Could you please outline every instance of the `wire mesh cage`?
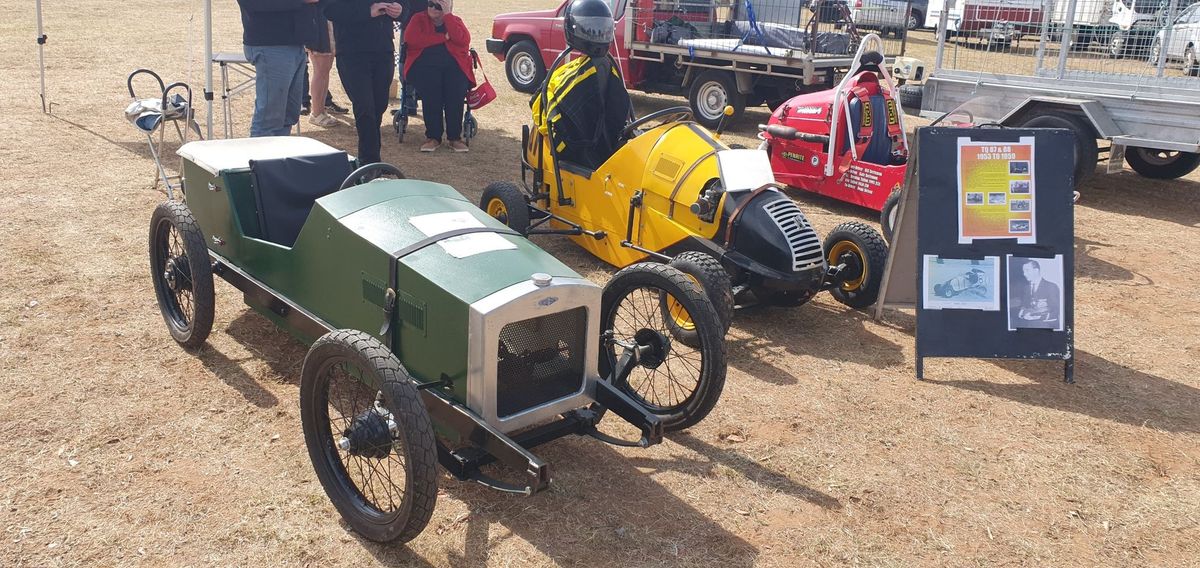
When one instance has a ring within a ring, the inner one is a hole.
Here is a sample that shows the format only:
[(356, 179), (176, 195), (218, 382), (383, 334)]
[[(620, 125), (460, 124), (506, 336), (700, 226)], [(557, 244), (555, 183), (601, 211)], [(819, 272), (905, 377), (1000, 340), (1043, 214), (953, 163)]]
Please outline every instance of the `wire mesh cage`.
[(891, 31), (894, 37), (885, 43), (886, 56), (903, 54), (910, 4), (907, 0), (891, 3), (901, 8), (899, 15), (886, 7), (852, 7), (844, 0), (639, 0), (631, 2), (634, 44), (644, 46), (668, 46), (685, 48), (692, 57), (712, 56), (721, 52), (744, 55), (774, 57), (797, 61), (845, 58), (854, 53), (863, 34), (857, 24), (856, 13), (870, 28)]
[(1193, 0), (960, 0), (942, 15), (941, 5), (931, 4), (929, 24), (945, 31), (944, 45), (934, 66), (939, 69), (1025, 75), (1044, 78), (1101, 81), (1122, 80), (1130, 82), (1148, 81), (1171, 86), (1199, 86), (1193, 78), (1198, 72), (1196, 54), (1200, 40), (1200, 4)]

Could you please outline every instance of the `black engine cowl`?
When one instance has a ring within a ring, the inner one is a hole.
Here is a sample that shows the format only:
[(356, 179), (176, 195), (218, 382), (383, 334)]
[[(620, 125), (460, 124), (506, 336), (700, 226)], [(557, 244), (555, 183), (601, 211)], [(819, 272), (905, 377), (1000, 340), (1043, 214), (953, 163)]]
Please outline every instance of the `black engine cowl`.
[[(768, 189), (757, 193), (748, 191), (726, 193), (722, 215), (722, 230), (716, 237), (729, 243), (728, 252), (736, 252), (756, 262), (782, 274), (807, 273), (814, 270), (824, 273), (825, 262), (820, 239), (795, 202), (776, 189)], [(729, 218), (733, 218), (732, 226), (729, 225)]]

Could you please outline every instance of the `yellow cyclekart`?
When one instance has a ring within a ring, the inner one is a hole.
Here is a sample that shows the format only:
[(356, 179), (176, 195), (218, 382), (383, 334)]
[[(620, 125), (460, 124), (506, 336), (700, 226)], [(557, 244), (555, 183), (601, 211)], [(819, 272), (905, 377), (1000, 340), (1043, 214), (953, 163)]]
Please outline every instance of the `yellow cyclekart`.
[[(887, 245), (875, 230), (859, 221), (839, 224), (822, 242), (802, 212), (774, 180), (767, 154), (761, 150), (730, 148), (719, 140), (721, 126), (715, 134), (694, 121), (688, 107), (671, 107), (630, 121), (619, 136), (620, 146), (595, 170), (561, 159), (554, 143), (554, 120), (542, 131), (526, 126), (523, 132), (522, 185), (499, 181), (485, 187), (480, 207), (522, 234), (564, 234), (604, 262), (619, 268), (647, 260), (668, 263), (692, 277), (713, 301), (724, 326), (728, 326), (735, 303), (748, 304), (743, 294), (749, 292), (761, 304), (800, 306), (822, 290), (829, 290), (839, 302), (859, 309), (875, 303), (887, 255)], [(663, 300), (664, 314), (688, 331), (690, 323), (669, 298)]]

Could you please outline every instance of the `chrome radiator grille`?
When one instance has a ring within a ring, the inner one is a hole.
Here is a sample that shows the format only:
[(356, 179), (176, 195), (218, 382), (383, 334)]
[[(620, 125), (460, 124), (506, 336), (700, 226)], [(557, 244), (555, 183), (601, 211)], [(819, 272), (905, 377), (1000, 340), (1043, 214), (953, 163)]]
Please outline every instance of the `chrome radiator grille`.
[(523, 411), (576, 393), (583, 387), (586, 343), (587, 315), (586, 308), (580, 307), (561, 312), (507, 324), (500, 331), (497, 364), (496, 401), (497, 416), (503, 419)]
[(763, 206), (765, 210), (783, 234), (790, 248), (792, 259), (792, 270), (799, 271), (820, 264), (823, 260), (822, 246), (819, 238), (795, 202), (790, 199), (780, 199)]

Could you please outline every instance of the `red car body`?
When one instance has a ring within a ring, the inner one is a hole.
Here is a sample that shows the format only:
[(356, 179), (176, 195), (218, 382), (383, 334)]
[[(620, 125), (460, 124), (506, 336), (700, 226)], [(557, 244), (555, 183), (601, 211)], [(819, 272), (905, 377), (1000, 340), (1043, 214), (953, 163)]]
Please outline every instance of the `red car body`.
[[(852, 128), (842, 119), (834, 140), (833, 175), (826, 175), (826, 165), (829, 161), (828, 148), (824, 143), (777, 137), (766, 131), (762, 134), (776, 179), (783, 184), (880, 211), (891, 193), (901, 187), (905, 178), (907, 149), (900, 144), (896, 151), (890, 151), (885, 164), (866, 159), (866, 151), (872, 136), (883, 136), (880, 132), (871, 133), (865, 141), (860, 132), (855, 141), (856, 158), (846, 141)], [(820, 92), (798, 95), (776, 108), (769, 121), (770, 125), (778, 124), (793, 128), (798, 132), (816, 135), (831, 135), (836, 88)], [(868, 95), (882, 95), (887, 102), (891, 97), (872, 72), (867, 71), (859, 74), (846, 85), (846, 93), (856, 91)], [(886, 113), (899, 112), (893, 102)], [(876, 119), (883, 122), (890, 117), (880, 116)]]

